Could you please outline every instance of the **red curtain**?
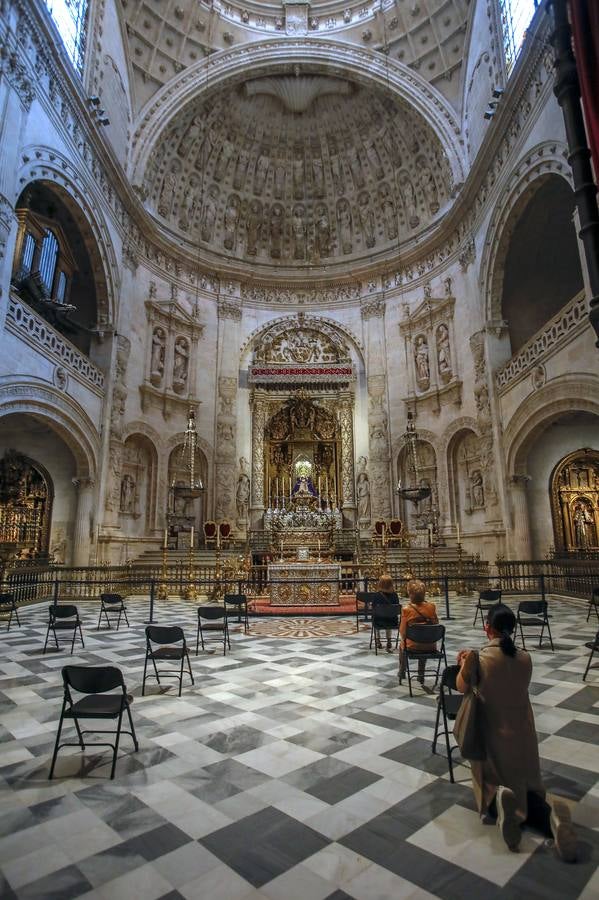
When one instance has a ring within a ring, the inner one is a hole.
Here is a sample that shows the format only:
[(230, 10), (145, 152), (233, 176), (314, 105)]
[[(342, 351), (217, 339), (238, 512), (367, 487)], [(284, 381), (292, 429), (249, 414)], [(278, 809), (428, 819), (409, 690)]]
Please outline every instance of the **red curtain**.
[(599, 2), (595, 0), (570, 0), (570, 5), (575, 56), (579, 78), (589, 144), (591, 151), (596, 181), (599, 181)]

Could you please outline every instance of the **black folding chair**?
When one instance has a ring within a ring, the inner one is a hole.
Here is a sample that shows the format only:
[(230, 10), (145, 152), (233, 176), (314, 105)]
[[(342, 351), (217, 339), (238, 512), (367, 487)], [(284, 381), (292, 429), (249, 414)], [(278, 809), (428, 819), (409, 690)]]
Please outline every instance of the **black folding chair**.
[[(146, 636), (146, 653), (142, 685), (142, 696), (144, 696), (146, 678), (155, 676), (147, 674), (148, 659), (152, 661), (154, 671), (158, 684), (160, 684), (160, 674), (164, 677), (173, 677), (179, 680), (179, 687), (178, 696), (181, 697), (184, 667), (185, 659), (187, 662), (191, 683), (194, 684), (188, 649), (182, 628), (178, 626), (164, 626), (148, 625), (145, 630)], [(158, 669), (156, 662), (180, 661), (180, 669)], [(155, 649), (152, 644), (159, 644)]]
[(362, 614), (362, 621), (366, 623), (369, 621), (372, 615), (372, 609), (375, 598), (379, 596), (378, 592), (368, 592), (360, 591), (356, 593), (356, 631), (359, 632), (359, 618)]
[(56, 645), (56, 649), (60, 650), (57, 631), (72, 631), (71, 652), (71, 656), (74, 650), (75, 641), (78, 631), (83, 648), (84, 646), (81, 625), (77, 607), (75, 605), (57, 604), (49, 605), (49, 619), (46, 637), (43, 652), (45, 655), (50, 631), (53, 633)]
[(438, 680), (442, 660), (447, 667), (447, 661), (445, 649), (445, 626), (438, 624), (408, 624), (406, 631), (406, 645), (408, 640), (421, 644), (436, 645), (440, 642), (440, 647), (433, 650), (421, 650), (401, 646), (400, 655), (399, 682), (402, 685), (402, 659), (405, 658), (406, 668), (406, 673), (408, 677), (409, 691), (411, 697), (413, 696), (412, 689), (412, 675), (410, 667), (410, 661), (423, 661), (422, 680), (426, 675), (426, 663), (430, 661), (437, 662), (435, 674), (435, 687)]
[(228, 620), (228, 611), (224, 606), (216, 605), (202, 605), (198, 607), (198, 618), (196, 648), (196, 656), (198, 655), (200, 640), (203, 652), (205, 648), (204, 636), (210, 634), (218, 634), (222, 635), (223, 647), (223, 655), (226, 655), (227, 646), (231, 650), (229, 637)]
[(541, 628), (539, 639), (539, 650), (542, 646), (543, 635), (546, 627), (548, 634), (552, 652), (554, 648), (549, 622), (548, 607), (548, 602), (543, 600), (539, 601), (521, 601), (518, 606), (516, 620), (517, 618), (517, 629), (519, 626), (523, 649), (526, 650), (524, 635), (524, 628)]
[(485, 614), (492, 606), (501, 601), (502, 591), (498, 589), (486, 589), (479, 592), (479, 596), (476, 607), (476, 611), (473, 623), (473, 628), (476, 624), (479, 613), (481, 618), (481, 623), (484, 627), (485, 618)]
[[(439, 693), (437, 701), (437, 709), (434, 738), (432, 745), (432, 753), (436, 754), (437, 743), (439, 735), (444, 734), (450, 778), (450, 782), (454, 783), (452, 754), (454, 750), (458, 749), (457, 744), (450, 745), (449, 722), (455, 720), (464, 696), (457, 691), (456, 679), (461, 667), (457, 664), (445, 668), (441, 676)], [(444, 724), (440, 727), (441, 718)]]
[(401, 604), (394, 604), (382, 599), (381, 593), (372, 595), (375, 599), (372, 606), (372, 619), (369, 649), (372, 649), (373, 639), (375, 647), (375, 655), (378, 655), (379, 645), (381, 641), (380, 634), (381, 630), (387, 629), (396, 630), (395, 645), (395, 650), (397, 650), (399, 642), (399, 626), (401, 614)]
[(591, 612), (594, 611), (599, 621), (599, 587), (592, 589), (591, 596), (589, 600), (588, 607), (588, 611), (586, 621), (588, 622), (590, 618)]
[(126, 607), (123, 599), (120, 594), (106, 593), (100, 594), (100, 611), (97, 629), (100, 630), (102, 616), (104, 613), (108, 628), (112, 627), (108, 613), (108, 610), (115, 613), (118, 612), (118, 616), (116, 628), (118, 632), (120, 625), (121, 617), (123, 615), (128, 628), (129, 624), (127, 616)]
[(247, 634), (249, 629), (249, 623), (247, 597), (245, 594), (224, 594), (224, 603), (228, 618), (237, 615), (237, 622), (244, 625), (244, 633)]
[(585, 647), (591, 650), (585, 671), (582, 680), (585, 681), (588, 673), (591, 667), (592, 661), (595, 653), (599, 651), (599, 632), (598, 630), (593, 641), (585, 643)]
[[(114, 778), (119, 742), (121, 733), (128, 734), (132, 737), (136, 752), (139, 748), (130, 710), (130, 703), (132, 699), (127, 693), (121, 670), (113, 666), (92, 667), (84, 666), (65, 666), (62, 670), (64, 689), (64, 698), (49, 776), (52, 780), (59, 748), (67, 746), (79, 746), (83, 752), (88, 747), (108, 746), (114, 749), (110, 779)], [(81, 730), (78, 719), (118, 720), (116, 731), (110, 731), (94, 729)], [(60, 742), (64, 719), (72, 719), (78, 735), (78, 743)], [(114, 744), (109, 742), (91, 742), (85, 743), (83, 738), (84, 734), (115, 734)], [(131, 731), (122, 729), (123, 712), (127, 713)], [(86, 695), (78, 700), (73, 700), (72, 691)], [(118, 693), (107, 693), (119, 689)]]
[(17, 625), (21, 625), (19, 618), (17, 604), (14, 597), (14, 594), (10, 593), (0, 593), (0, 615), (4, 616), (8, 614), (7, 632), (8, 630), (9, 632), (13, 615), (16, 617)]

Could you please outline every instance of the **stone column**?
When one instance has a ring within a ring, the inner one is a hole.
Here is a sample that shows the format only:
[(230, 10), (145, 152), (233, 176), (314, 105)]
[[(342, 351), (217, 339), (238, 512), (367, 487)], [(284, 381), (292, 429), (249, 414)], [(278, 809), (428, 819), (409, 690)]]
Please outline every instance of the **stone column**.
[(89, 566), (91, 539), (90, 534), (94, 492), (94, 483), (93, 479), (86, 477), (72, 479), (77, 492), (77, 508), (74, 527), (73, 540), (73, 558), (72, 565), (77, 566)]
[(529, 475), (523, 474), (516, 474), (510, 479), (511, 491), (513, 524), (512, 551), (516, 559), (525, 560), (531, 560), (532, 551), (527, 490), (527, 486), (531, 479)]
[(239, 336), (242, 311), (238, 300), (218, 298), (218, 370), (217, 374), (218, 408), (216, 423), (215, 456), (215, 517), (217, 521), (227, 521), (233, 526), (237, 518), (235, 504), (235, 489), (237, 474), (237, 411), (236, 407), (238, 384), (239, 354)]
[(343, 512), (353, 524), (355, 520), (356, 509), (355, 492), (354, 451), (353, 414), (353, 398), (349, 395), (341, 395), (339, 399), (339, 407), (338, 411), (341, 439), (342, 484), (338, 493), (343, 505)]
[(264, 435), (267, 413), (267, 404), (265, 398), (254, 396), (251, 403), (252, 415), (252, 440), (251, 463), (251, 524), (255, 527), (264, 512)]
[(372, 520), (391, 518), (390, 469), (390, 456), (388, 426), (387, 381), (384, 319), (385, 309), (384, 296), (379, 293), (366, 298), (361, 302), (361, 310), (365, 333), (369, 411), (368, 415), (369, 435), (369, 472), (371, 487), (371, 510)]

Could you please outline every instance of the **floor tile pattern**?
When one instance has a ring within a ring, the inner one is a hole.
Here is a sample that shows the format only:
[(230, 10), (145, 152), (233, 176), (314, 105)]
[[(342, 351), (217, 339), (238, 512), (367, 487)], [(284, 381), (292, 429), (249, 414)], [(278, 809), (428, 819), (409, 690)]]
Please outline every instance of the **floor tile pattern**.
[[(97, 609), (82, 604), (85, 646), (70, 656), (68, 643), (42, 656), (46, 607), (23, 609), (22, 627), (0, 632), (0, 896), (7, 899), (96, 897), (100, 900), (199, 898), (206, 900), (374, 900), (378, 898), (545, 898), (590, 900), (599, 896), (599, 665), (581, 682), (593, 625), (584, 624), (584, 606), (551, 599), (555, 651), (532, 649), (534, 668), (531, 690), (547, 789), (567, 799), (579, 831), (580, 862), (567, 866), (558, 860), (550, 843), (527, 831), (519, 853), (509, 853), (495, 827), (478, 824), (466, 766), (456, 767), (457, 784), (450, 784), (445, 759), (430, 752), (436, 700), (431, 680), (415, 687), (413, 699), (397, 680), (397, 655), (368, 651), (369, 628), (355, 632), (355, 619), (307, 622), (251, 620), (250, 635), (233, 625), (231, 653), (223, 657), (220, 647), (191, 658), (196, 684), (184, 680), (182, 698), (176, 697), (176, 682), (150, 683), (141, 698), (146, 601), (129, 601), (130, 629), (96, 631)], [(114, 781), (109, 781), (109, 753), (65, 749), (59, 757), (54, 781), (46, 780), (62, 697), (60, 668), (67, 663), (119, 665), (134, 696), (133, 713), (140, 742), (138, 754), (124, 736)], [(483, 631), (472, 628), (473, 600), (457, 600), (447, 625), (449, 661), (459, 647), (483, 645)], [(156, 608), (156, 622), (182, 624), (194, 650), (196, 614), (192, 604), (163, 602)]]

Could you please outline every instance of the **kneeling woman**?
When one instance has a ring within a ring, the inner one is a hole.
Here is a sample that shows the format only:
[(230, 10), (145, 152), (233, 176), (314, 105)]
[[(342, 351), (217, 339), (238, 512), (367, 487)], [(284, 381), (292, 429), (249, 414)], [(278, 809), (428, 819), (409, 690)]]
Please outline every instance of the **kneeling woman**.
[(471, 762), (473, 787), (479, 812), (483, 821), (488, 822), (496, 818), (503, 837), (510, 850), (517, 851), (520, 842), (522, 825), (529, 825), (548, 837), (554, 837), (557, 852), (564, 861), (574, 861), (576, 857), (576, 837), (570, 821), (569, 809), (563, 801), (555, 800), (551, 807), (546, 801), (540, 769), (538, 745), (533, 712), (528, 693), (532, 670), (531, 656), (526, 652), (516, 648), (512, 638), (516, 623), (515, 614), (506, 606), (499, 603), (489, 609), (485, 629), (489, 643), (478, 654), (472, 650), (461, 650), (456, 661), (461, 668), (457, 678), (457, 688), (463, 693), (469, 691), (472, 683), (478, 684), (483, 713), (483, 723), (486, 760)]

